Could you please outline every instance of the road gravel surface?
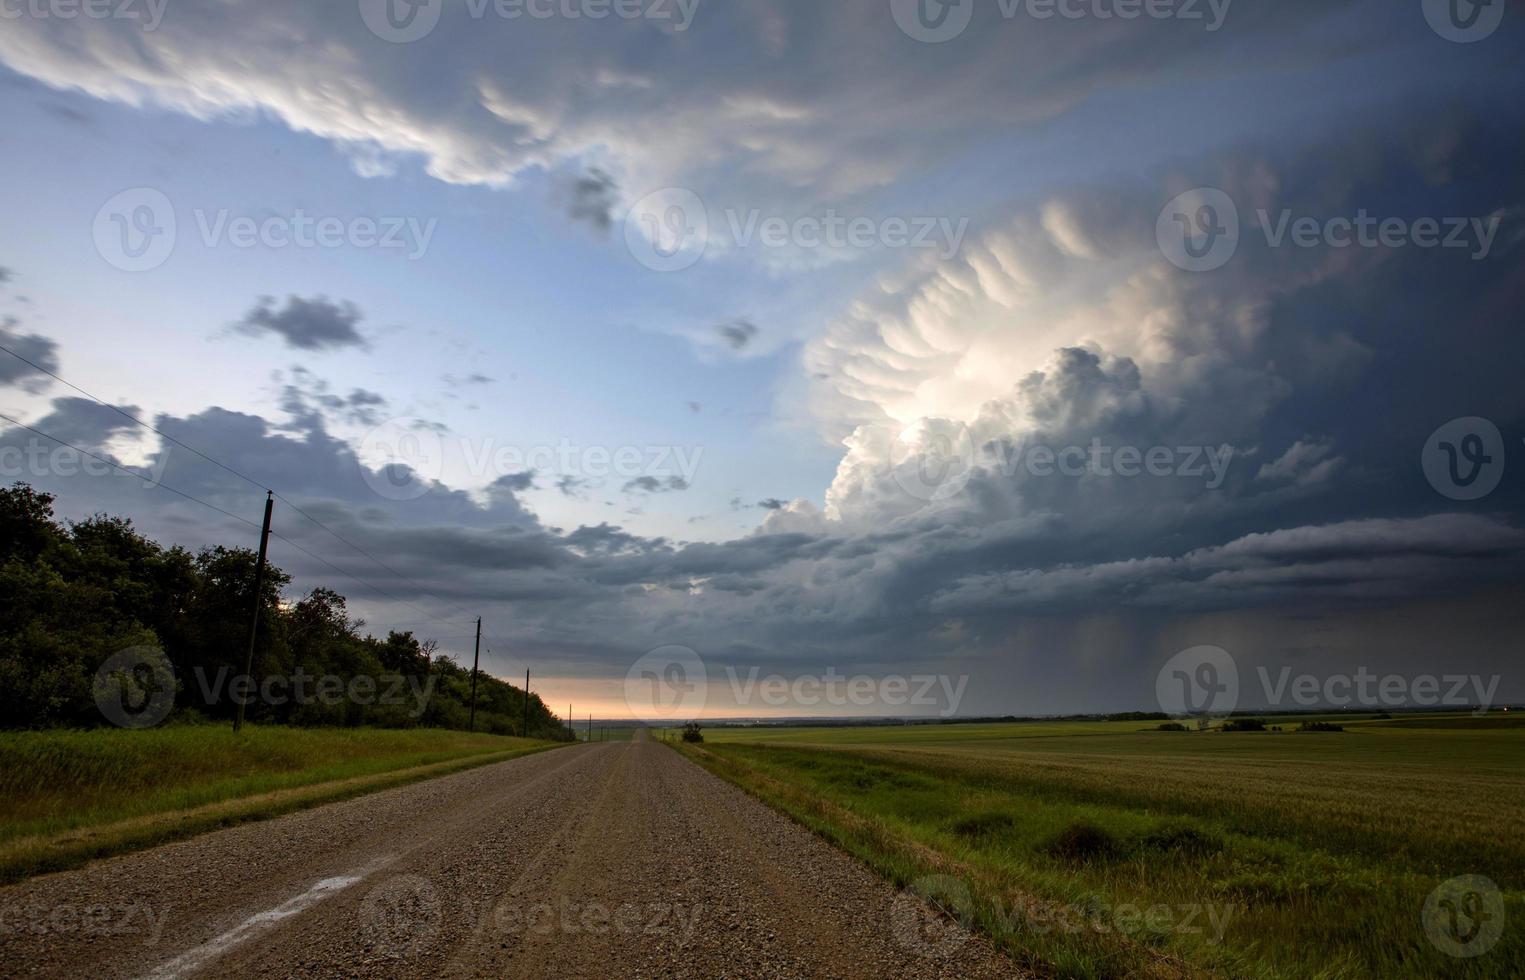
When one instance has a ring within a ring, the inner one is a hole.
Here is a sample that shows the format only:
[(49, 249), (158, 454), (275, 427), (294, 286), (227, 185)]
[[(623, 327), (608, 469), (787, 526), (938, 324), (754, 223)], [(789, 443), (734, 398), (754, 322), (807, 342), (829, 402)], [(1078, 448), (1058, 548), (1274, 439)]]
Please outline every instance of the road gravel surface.
[(660, 743), (642, 739), (562, 748), (206, 835), (0, 889), (0, 976), (131, 977), (1010, 977), (1020, 973), (1006, 957), (799, 826)]

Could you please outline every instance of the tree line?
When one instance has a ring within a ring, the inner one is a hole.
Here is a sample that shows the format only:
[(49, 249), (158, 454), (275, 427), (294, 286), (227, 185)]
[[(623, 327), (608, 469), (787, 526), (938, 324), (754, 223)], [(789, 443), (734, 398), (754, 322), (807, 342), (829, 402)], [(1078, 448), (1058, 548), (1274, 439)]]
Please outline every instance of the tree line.
[[(291, 576), (269, 563), (257, 605), (260, 616), (252, 674), (240, 689), (254, 600), (256, 552), (243, 548), (212, 547), (193, 553), (179, 546), (165, 547), (138, 532), (130, 520), (101, 514), (74, 523), (54, 520), (54, 497), (21, 483), (0, 490), (0, 728), (94, 727), (108, 723), (97, 706), (98, 674), (109, 659), (127, 649), (161, 650), (173, 670), (174, 702), (169, 721), (230, 720), (239, 696), (247, 699), (247, 718), (252, 722), (303, 726), (468, 727), (473, 671), (438, 653), (436, 642), (396, 630), (381, 639), (364, 632), (364, 622), (349, 616), (345, 596), (323, 586), (288, 600)], [(475, 726), (478, 731), (546, 738), (570, 738), (564, 723), (534, 694), (529, 695), (527, 733), (524, 690), (481, 672), (477, 678)]]

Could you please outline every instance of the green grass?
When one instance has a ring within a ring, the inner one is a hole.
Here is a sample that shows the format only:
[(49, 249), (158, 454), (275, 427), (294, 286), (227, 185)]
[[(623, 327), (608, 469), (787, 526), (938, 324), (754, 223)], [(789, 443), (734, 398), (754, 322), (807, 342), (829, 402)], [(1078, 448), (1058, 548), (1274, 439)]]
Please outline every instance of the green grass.
[(561, 743), (432, 729), (308, 729), (250, 726), (237, 735), (222, 726), (194, 725), (136, 731), (116, 729), (0, 733), (0, 880), (10, 880), (246, 820), (255, 819), (556, 746)]
[[(602, 730), (595, 724), (593, 735), (593, 741), (631, 741), (634, 737), (635, 727), (607, 727)], [(586, 729), (578, 729), (577, 734), (579, 739), (586, 741), (587, 737)]]
[[(1295, 733), (1296, 719), (1265, 718), (1288, 729), (1280, 733), (1160, 732), (1146, 722), (1069, 722), (805, 729), (707, 729), (704, 746), (683, 748), (698, 761), (784, 810), (904, 885), (933, 874), (952, 875), (972, 896), (958, 908), (1036, 972), (1059, 976), (1212, 975), (1267, 977), (1523, 976), (1525, 963), (1525, 718), (1408, 715), (1380, 721), (1369, 716), (1335, 716), (1346, 732)], [(1463, 874), (1488, 875), (1505, 894), (1505, 935), (1489, 953), (1469, 960), (1446, 957), (1427, 940), (1420, 918), (1426, 897), (1439, 882)], [(1191, 908), (1230, 916), (1221, 937), (1169, 928), (1163, 912), (1144, 926), (1114, 911), (1127, 904), (1167, 909), (1177, 920)], [(1107, 931), (1054, 928), (1055, 922), (1109, 923)]]

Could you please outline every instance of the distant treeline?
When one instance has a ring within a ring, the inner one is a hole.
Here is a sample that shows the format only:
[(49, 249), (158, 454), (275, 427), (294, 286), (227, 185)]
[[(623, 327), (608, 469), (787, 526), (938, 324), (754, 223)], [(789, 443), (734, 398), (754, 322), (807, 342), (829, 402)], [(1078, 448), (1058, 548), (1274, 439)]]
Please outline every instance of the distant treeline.
[[(109, 723), (96, 704), (97, 673), (112, 655), (130, 648), (161, 649), (174, 671), (174, 704), (168, 720), (226, 719), (232, 717), (243, 671), (254, 599), (255, 553), (250, 549), (215, 547), (194, 554), (178, 546), (166, 548), (137, 532), (129, 520), (102, 515), (64, 525), (53, 518), (53, 497), (20, 483), (0, 490), (0, 728), (92, 727)], [(391, 632), (383, 639), (369, 635), (347, 613), (345, 596), (321, 586), (291, 602), (282, 596), (292, 577), (267, 564), (247, 719), (254, 722), (299, 725), (467, 728), (472, 671), (435, 652), (436, 644), (407, 632)], [(525, 693), (504, 681), (478, 674), (476, 730), (545, 738), (568, 738), (565, 726), (536, 695), (529, 696), (529, 733), (524, 733)]]

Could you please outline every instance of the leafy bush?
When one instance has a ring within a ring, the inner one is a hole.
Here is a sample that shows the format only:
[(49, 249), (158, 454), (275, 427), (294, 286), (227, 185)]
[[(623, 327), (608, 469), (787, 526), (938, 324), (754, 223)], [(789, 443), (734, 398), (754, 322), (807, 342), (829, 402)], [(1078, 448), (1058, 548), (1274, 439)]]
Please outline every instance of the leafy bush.
[(1237, 718), (1228, 720), (1222, 727), (1223, 732), (1259, 732), (1267, 730), (1264, 720), (1251, 718)]
[[(300, 726), (467, 728), (472, 671), (435, 652), (435, 642), (395, 630), (382, 639), (362, 632), (363, 624), (349, 616), (345, 596), (321, 586), (291, 601), (283, 593), (292, 578), (268, 564), (261, 596), (253, 594), (255, 554), (251, 549), (216, 547), (193, 554), (179, 547), (166, 548), (139, 533), (128, 520), (101, 515), (64, 525), (53, 518), (53, 497), (20, 483), (0, 490), (0, 728), (96, 727), (107, 724), (95, 702), (95, 676), (107, 659), (131, 646), (157, 648), (167, 656), (176, 680), (171, 718), (231, 719), (236, 707), (231, 679), (243, 674), (251, 610), (261, 609), (253, 673), (255, 679), (303, 676), (304, 697), (295, 697), (292, 683), (268, 700), (256, 697), (248, 706), (249, 721)], [(535, 694), (528, 695), (529, 732), (523, 732), (526, 692), (494, 677), (478, 675), (476, 722), (479, 731), (554, 739), (569, 739), (565, 726)], [(316, 687), (318, 677), (335, 677), (346, 692), (359, 679), (370, 695), (327, 697)]]
[(1015, 827), (1016, 821), (1011, 814), (1001, 811), (989, 811), (961, 818), (952, 825), (953, 832), (963, 838), (978, 838), (987, 837)]
[(696, 722), (690, 722), (685, 724), (682, 735), (682, 741), (690, 743), (701, 743), (704, 741), (699, 724)]
[(1301, 732), (1344, 732), (1343, 726), (1335, 723), (1316, 721), (1304, 721), (1299, 726), (1297, 730)]
[(1119, 843), (1114, 835), (1105, 829), (1083, 820), (1077, 820), (1067, 826), (1051, 840), (1047, 848), (1048, 853), (1063, 860), (1077, 862), (1086, 862), (1094, 860), (1103, 860), (1116, 856), (1120, 850)]
[(1204, 857), (1221, 852), (1224, 848), (1224, 842), (1218, 836), (1193, 825), (1181, 823), (1172, 823), (1163, 825), (1145, 834), (1139, 841), (1141, 847), (1152, 851), (1171, 852), (1198, 857)]
[(1167, 722), (1159, 725), (1156, 730), (1168, 732), (1183, 732), (1188, 731), (1187, 725), (1177, 722)]

